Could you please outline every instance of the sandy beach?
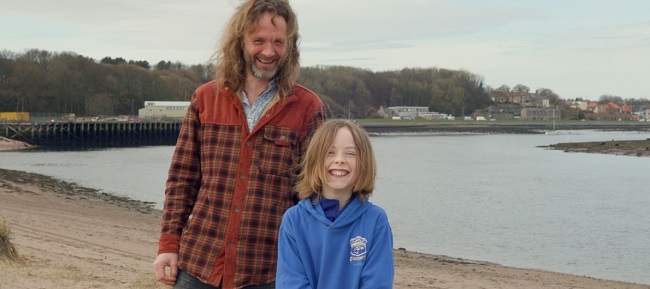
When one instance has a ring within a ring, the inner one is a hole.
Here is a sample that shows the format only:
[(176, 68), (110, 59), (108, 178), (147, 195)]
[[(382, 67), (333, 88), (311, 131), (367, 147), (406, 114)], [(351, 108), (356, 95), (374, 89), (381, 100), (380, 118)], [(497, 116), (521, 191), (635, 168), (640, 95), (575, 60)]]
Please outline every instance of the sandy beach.
[[(170, 288), (156, 282), (152, 270), (152, 262), (155, 258), (161, 211), (151, 209), (148, 204), (98, 193), (95, 190), (60, 181), (49, 177), (36, 174), (6, 170), (0, 170), (0, 218), (11, 231), (11, 240), (20, 255), (20, 261), (0, 261), (0, 289), (41, 288)], [(395, 288), (481, 288), (485, 289), (544, 288), (650, 288), (650, 286), (611, 281), (544, 271), (505, 267), (496, 264), (424, 254), (397, 249), (394, 253), (396, 260)]]

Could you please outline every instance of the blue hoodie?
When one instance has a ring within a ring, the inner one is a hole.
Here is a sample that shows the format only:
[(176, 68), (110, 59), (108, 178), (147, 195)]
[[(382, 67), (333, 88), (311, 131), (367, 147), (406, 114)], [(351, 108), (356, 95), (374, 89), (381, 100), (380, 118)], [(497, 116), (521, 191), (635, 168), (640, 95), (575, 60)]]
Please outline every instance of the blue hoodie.
[(315, 204), (309, 199), (304, 199), (286, 211), (280, 226), (276, 283), (276, 288), (281, 289), (297, 288), (304, 289), (351, 289), (362, 288), (375, 289), (392, 288), (394, 275), (393, 250), (393, 241), (391, 229), (385, 211), (379, 207), (372, 204), (367, 200), (362, 203), (359, 198), (353, 198), (340, 216), (333, 221), (327, 219), (320, 203)]

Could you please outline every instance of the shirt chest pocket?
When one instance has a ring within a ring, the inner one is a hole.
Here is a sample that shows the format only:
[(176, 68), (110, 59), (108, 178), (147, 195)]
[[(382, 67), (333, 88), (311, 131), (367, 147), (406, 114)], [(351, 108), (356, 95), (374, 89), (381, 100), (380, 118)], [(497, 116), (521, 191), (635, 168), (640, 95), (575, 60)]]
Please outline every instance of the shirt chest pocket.
[(283, 176), (293, 176), (299, 163), (298, 134), (296, 131), (289, 128), (283, 127), (266, 126), (264, 130), (259, 151), (258, 159), (259, 163), (259, 169), (261, 173)]

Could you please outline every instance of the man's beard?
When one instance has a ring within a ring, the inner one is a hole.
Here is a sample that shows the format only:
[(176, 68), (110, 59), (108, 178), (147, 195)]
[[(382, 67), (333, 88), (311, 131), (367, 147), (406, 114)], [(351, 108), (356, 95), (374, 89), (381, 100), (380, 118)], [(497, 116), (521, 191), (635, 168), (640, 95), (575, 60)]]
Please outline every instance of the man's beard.
[(259, 69), (256, 65), (254, 57), (245, 51), (244, 54), (244, 59), (246, 64), (249, 68), (253, 75), (257, 78), (263, 80), (270, 80), (274, 78), (277, 74), (281, 67), (284, 63), (284, 59), (274, 59), (278, 62), (274, 69), (270, 71), (266, 71)]

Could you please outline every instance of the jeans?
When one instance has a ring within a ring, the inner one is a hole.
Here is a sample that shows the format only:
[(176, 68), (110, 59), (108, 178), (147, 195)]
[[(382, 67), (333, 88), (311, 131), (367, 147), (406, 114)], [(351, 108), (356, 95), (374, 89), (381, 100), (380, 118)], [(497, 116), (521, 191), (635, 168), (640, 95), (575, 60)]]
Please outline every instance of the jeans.
[[(179, 270), (176, 283), (174, 284), (173, 289), (221, 289), (221, 286), (217, 287), (211, 286), (204, 283), (187, 273), (181, 270)], [(261, 285), (257, 285), (245, 287), (247, 289), (275, 289), (275, 283), (271, 283), (269, 284)]]

